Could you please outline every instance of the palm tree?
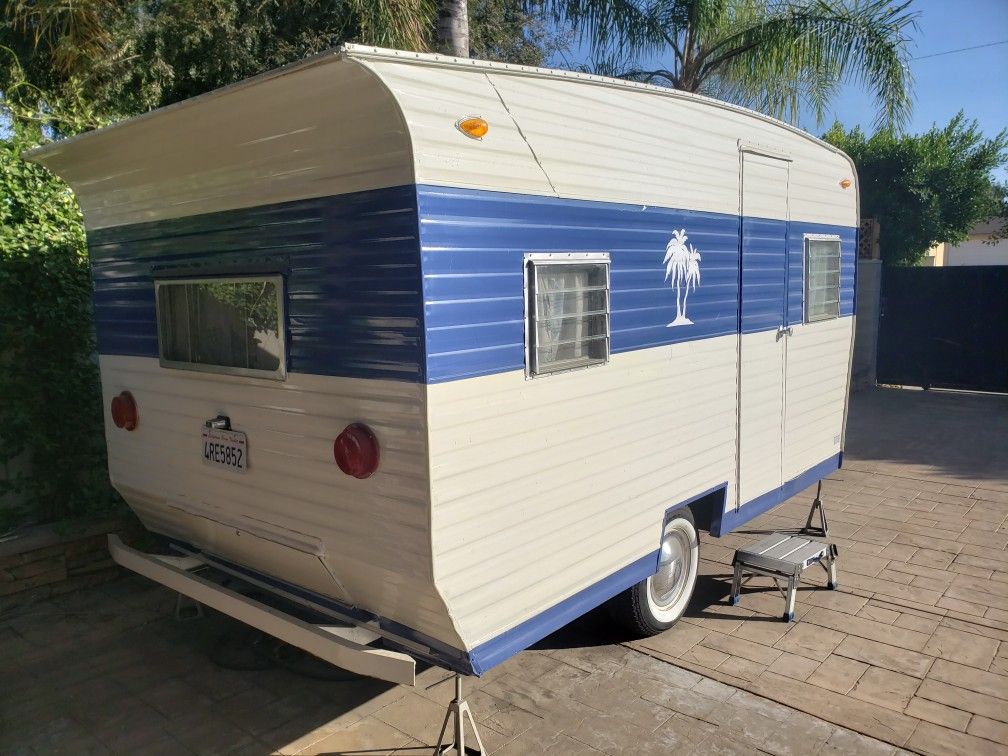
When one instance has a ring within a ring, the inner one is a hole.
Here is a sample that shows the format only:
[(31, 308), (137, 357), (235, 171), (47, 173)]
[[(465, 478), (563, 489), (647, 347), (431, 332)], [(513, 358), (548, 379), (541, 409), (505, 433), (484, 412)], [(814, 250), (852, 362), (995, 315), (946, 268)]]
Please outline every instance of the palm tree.
[(437, 43), (440, 52), (460, 57), (470, 57), (468, 10), (467, 0), (438, 0)]
[[(771, 115), (796, 121), (803, 104), (811, 108), (819, 119), (841, 83), (850, 80), (872, 91), (878, 104), (878, 126), (896, 128), (906, 123), (912, 108), (912, 77), (909, 69), (908, 32), (916, 26), (917, 13), (910, 11), (912, 0), (543, 0), (542, 11), (555, 22), (571, 24), (591, 51), (594, 67), (599, 72), (714, 96), (758, 109)], [(671, 59), (668, 67), (655, 67), (656, 62)]]
[(699, 265), (700, 255), (692, 246), (686, 247), (687, 237), (685, 229), (673, 230), (672, 237), (667, 244), (665, 257), (663, 261), (666, 266), (666, 280), (676, 289), (676, 300), (677, 314), (675, 320), (667, 325), (668, 327), (693, 324), (685, 315), (686, 300), (691, 283), (694, 289), (699, 282)]

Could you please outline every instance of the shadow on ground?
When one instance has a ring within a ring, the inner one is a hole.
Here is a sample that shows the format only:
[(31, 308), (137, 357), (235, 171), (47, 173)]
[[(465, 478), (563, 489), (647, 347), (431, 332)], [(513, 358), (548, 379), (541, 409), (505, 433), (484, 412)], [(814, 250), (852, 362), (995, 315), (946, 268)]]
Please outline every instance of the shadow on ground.
[(879, 388), (852, 395), (847, 430), (845, 460), (869, 465), (866, 469), (881, 472), (896, 472), (901, 468), (909, 468), (919, 476), (942, 478), (947, 482), (959, 481), (976, 484), (1008, 485), (1008, 395)]

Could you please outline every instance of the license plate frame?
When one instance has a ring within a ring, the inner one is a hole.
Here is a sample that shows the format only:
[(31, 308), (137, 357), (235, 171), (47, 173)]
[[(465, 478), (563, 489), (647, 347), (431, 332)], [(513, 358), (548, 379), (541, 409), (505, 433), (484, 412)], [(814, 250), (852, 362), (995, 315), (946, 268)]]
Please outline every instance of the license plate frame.
[(203, 463), (212, 467), (243, 473), (248, 472), (248, 447), (247, 436), (244, 432), (213, 428), (203, 428), (201, 434)]

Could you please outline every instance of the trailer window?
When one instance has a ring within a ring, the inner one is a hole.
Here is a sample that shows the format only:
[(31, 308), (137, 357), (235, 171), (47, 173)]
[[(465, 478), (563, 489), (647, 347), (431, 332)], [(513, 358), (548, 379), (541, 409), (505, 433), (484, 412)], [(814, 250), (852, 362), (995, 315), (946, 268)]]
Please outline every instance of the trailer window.
[(805, 287), (804, 296), (805, 322), (809, 323), (839, 317), (840, 283), (840, 241), (838, 237), (825, 237), (807, 236), (805, 240), (805, 262), (804, 271)]
[(156, 282), (156, 302), (161, 364), (167, 367), (281, 379), (285, 376), (285, 352), (282, 278), (278, 276), (173, 280)]
[(526, 317), (527, 373), (529, 377), (554, 373), (606, 363), (610, 352), (610, 323), (609, 259), (607, 254), (594, 253), (531, 255), (526, 256)]

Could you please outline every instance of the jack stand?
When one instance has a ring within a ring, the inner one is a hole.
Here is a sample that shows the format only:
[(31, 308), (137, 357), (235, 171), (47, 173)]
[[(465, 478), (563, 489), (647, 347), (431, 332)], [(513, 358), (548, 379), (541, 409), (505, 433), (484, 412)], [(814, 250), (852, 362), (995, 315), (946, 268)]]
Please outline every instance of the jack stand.
[[(450, 702), (434, 752), (434, 756), (441, 756), (453, 750), (459, 756), (465, 756), (465, 754), (486, 754), (487, 752), (482, 742), (468, 703), (462, 697), (462, 675), (455, 674), (455, 698)], [(465, 720), (467, 716), (479, 750), (467, 748), (465, 744)], [(453, 720), (454, 742), (450, 744), (444, 744), (444, 738), (450, 719)]]
[[(800, 531), (802, 535), (808, 535), (828, 539), (828, 525), (824, 508), (821, 499), (822, 481), (820, 480), (818, 484), (816, 496), (812, 504), (806, 524)], [(820, 526), (813, 526), (813, 519), (817, 511), (819, 516)]]
[(176, 601), (175, 614), (176, 621), (183, 621), (200, 618), (204, 616), (202, 604), (178, 592)]

